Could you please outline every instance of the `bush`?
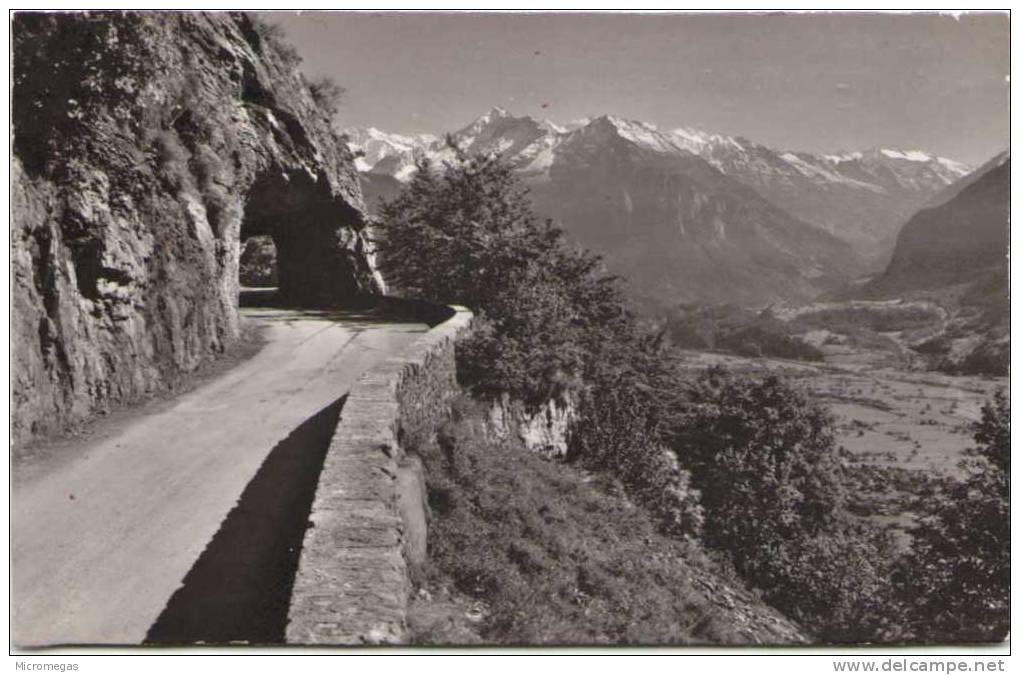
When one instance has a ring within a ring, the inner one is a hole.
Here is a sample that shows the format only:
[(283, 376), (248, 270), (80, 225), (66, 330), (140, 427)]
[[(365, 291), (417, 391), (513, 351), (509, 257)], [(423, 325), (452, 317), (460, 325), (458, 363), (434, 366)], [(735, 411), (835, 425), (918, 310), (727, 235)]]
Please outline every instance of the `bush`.
[(324, 76), (315, 80), (308, 84), (309, 90), (313, 99), (317, 105), (329, 118), (333, 118), (339, 110), (340, 105), (347, 90), (335, 82), (332, 78)]
[(675, 431), (675, 447), (682, 463), (691, 470), (705, 510), (705, 543), (729, 553), (737, 569), (777, 608), (808, 626), (823, 640), (833, 642), (857, 642), (877, 639), (884, 618), (880, 605), (892, 556), (890, 540), (877, 530), (851, 520), (845, 510), (847, 481), (835, 445), (830, 414), (779, 378), (771, 376), (761, 380), (736, 379), (716, 368), (703, 377), (693, 395), (695, 402)]
[(438, 171), (424, 158), (419, 159), (418, 172), (402, 193), (381, 205), (378, 248), (381, 268), (388, 281), (406, 294), (430, 300), (470, 306), (480, 317), (480, 327), (462, 348), (465, 381), (485, 396), (508, 393), (535, 404), (578, 388), (580, 379), (612, 332), (629, 320), (614, 280), (599, 274), (600, 260), (586, 251), (568, 247), (560, 230), (534, 217), (525, 189), (521, 187), (510, 166), (497, 157), (468, 156), (451, 143), (456, 159)]
[(264, 44), (269, 46), (288, 66), (295, 67), (301, 63), (302, 59), (296, 48), (287, 41), (285, 31), (281, 24), (273, 23), (257, 14), (249, 12), (248, 16), (255, 31)]
[(975, 452), (975, 458), (964, 462), (963, 468), (971, 475), (965, 480), (954, 483), (935, 500), (930, 513), (914, 531), (911, 552), (904, 560), (897, 574), (899, 595), (908, 612), (908, 639), (932, 642), (994, 642), (1003, 640), (1009, 631), (1010, 567), (1009, 477), (1010, 467), (1009, 400), (1000, 392), (982, 409), (982, 419), (975, 427), (975, 439), (980, 445)]
[(474, 308), (479, 317), (472, 335), (458, 346), (458, 376), (477, 393), (489, 397), (507, 393), (535, 405), (557, 396), (579, 401), (579, 418), (569, 440), (571, 458), (593, 469), (608, 472), (620, 479), (633, 497), (656, 511), (670, 531), (694, 534), (701, 524), (695, 493), (658, 435), (673, 408), (669, 394), (680, 379), (662, 352), (662, 335), (645, 335), (625, 308), (617, 279), (601, 274), (599, 257), (567, 245), (561, 231), (534, 217), (528, 197), (509, 165), (497, 157), (468, 156), (451, 144), (457, 158), (438, 172), (423, 158), (413, 181), (396, 199), (382, 204), (380, 257), (384, 275), (406, 293), (435, 301), (460, 303)]
[(690, 474), (679, 465), (674, 454), (662, 444), (659, 423), (652, 419), (652, 408), (633, 386), (603, 386), (582, 399), (579, 412), (581, 422), (570, 431), (569, 452), (584, 466), (609, 473), (621, 481), (631, 495), (656, 514), (667, 532), (684, 536), (698, 536), (705, 518), (699, 502), (699, 492), (692, 488)]

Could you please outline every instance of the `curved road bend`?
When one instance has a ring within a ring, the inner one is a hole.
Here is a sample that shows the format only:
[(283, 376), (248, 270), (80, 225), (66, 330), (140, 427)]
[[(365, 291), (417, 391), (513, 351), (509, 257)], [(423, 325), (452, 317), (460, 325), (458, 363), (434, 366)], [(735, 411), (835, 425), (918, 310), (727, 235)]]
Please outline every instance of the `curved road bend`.
[[(133, 420), (110, 437), (84, 441), (73, 457), (41, 475), (16, 478), (11, 491), (12, 641), (22, 647), (52, 644), (138, 644), (144, 641), (171, 642), (280, 641), (291, 580), (270, 578), (292, 574), (304, 526), (319, 469), (345, 394), (363, 371), (407, 345), (428, 328), (424, 324), (391, 322), (371, 315), (332, 314), (265, 308), (241, 310), (246, 320), (262, 326), (266, 344), (256, 356), (177, 399), (166, 409)], [(255, 569), (242, 569), (251, 558), (270, 555), (273, 561), (251, 564)]]

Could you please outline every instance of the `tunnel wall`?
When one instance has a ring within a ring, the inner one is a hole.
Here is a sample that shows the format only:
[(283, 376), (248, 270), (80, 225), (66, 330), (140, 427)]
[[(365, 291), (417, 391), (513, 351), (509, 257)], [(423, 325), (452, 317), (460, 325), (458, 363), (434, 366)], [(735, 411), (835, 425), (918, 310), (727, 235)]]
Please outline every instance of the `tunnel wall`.
[(408, 566), (425, 561), (427, 505), (421, 464), (405, 451), (413, 439), (434, 433), (448, 413), (450, 400), (457, 394), (455, 347), (457, 340), (470, 330), (473, 318), (469, 310), (392, 300), (402, 312), (436, 325), (406, 349), (366, 372), (350, 391), (328, 451), (316, 491), (292, 593), (286, 635), (287, 643), (311, 645), (403, 643), (406, 636), (406, 611), (410, 590)]
[(241, 335), (237, 311), (239, 246), (242, 234), (270, 234), (288, 246), (283, 286), (293, 301), (305, 303), (338, 302), (353, 294), (381, 292), (382, 285), (371, 260), (354, 157), (290, 59), (263, 25), (242, 13), (150, 12), (17, 12), (12, 20), (12, 94), (11, 343), (12, 435), (15, 442), (62, 431), (112, 407), (173, 389), (199, 368), (223, 354)]

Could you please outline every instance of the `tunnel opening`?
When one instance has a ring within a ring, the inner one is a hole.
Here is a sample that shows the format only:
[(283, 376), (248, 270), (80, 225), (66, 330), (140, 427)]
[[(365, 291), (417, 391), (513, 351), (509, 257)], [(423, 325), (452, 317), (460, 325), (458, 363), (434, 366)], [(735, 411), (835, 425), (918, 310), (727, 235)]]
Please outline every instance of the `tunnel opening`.
[(239, 281), (242, 288), (271, 289), (277, 287), (279, 282), (277, 267), (277, 260), (276, 245), (271, 235), (254, 235), (242, 241), (239, 265)]
[[(247, 196), (239, 233), (238, 288), (275, 289), (273, 303), (288, 306), (335, 306), (345, 304), (361, 296), (378, 292), (375, 276), (368, 262), (361, 233), (365, 225), (362, 213), (341, 196), (336, 195), (327, 182), (306, 171), (282, 171), (278, 169), (264, 173), (254, 181)], [(239, 293), (239, 304), (244, 304), (244, 293)]]

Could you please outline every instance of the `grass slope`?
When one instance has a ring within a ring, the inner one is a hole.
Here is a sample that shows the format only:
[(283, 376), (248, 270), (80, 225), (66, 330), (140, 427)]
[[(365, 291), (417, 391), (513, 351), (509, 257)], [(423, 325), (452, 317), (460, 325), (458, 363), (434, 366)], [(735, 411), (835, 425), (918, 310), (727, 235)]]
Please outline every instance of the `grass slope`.
[(614, 481), (582, 472), (570, 465), (543, 460), (511, 442), (492, 441), (485, 431), (484, 416), (478, 404), (463, 398), (435, 444), (419, 449), (426, 467), (431, 515), (429, 527), (429, 561), (424, 569), (415, 571), (416, 587), (409, 618), (413, 644), (770, 644), (803, 642), (806, 638), (794, 624), (767, 606), (695, 545), (662, 536), (645, 511), (627, 501)]

